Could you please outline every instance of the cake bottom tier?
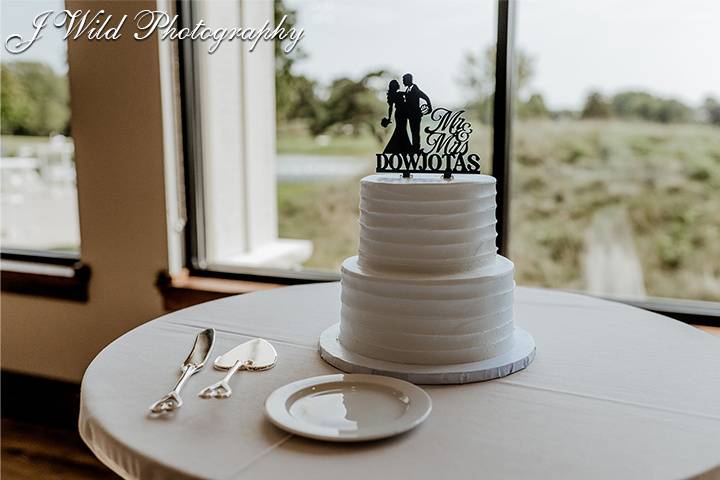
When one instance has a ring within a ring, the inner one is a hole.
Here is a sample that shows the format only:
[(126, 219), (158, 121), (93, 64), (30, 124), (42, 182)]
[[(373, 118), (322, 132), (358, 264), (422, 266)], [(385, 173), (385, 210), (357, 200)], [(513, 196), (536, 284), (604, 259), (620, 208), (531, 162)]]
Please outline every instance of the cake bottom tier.
[(358, 265), (357, 256), (346, 259), (342, 266), (342, 303), (339, 342), (347, 349), (367, 357), (393, 362), (413, 364), (440, 365), (481, 361), (509, 351), (513, 344), (513, 313), (514, 267), (511, 261), (497, 254), (493, 263), (479, 270), (461, 274), (444, 276), (416, 276), (363, 271)]

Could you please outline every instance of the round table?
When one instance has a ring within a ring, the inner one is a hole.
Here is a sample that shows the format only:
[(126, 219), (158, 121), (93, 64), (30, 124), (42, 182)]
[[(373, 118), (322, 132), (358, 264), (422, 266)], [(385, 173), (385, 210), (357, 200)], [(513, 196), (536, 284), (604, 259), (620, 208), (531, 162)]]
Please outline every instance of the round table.
[[(535, 336), (538, 357), (526, 370), (497, 380), (474, 384), (425, 387), (433, 401), (433, 413), (423, 425), (407, 434), (387, 440), (357, 444), (333, 444), (304, 439), (275, 428), (264, 417), (263, 402), (273, 390), (296, 379), (338, 372), (319, 358), (317, 344), (319, 333), (338, 320), (340, 287), (337, 282), (284, 288), (222, 299), (174, 312), (128, 332), (104, 349), (88, 367), (81, 386), (80, 435), (100, 460), (126, 479), (162, 479), (211, 478), (221, 479), (300, 478), (326, 479), (409, 478), (413, 479), (462, 478), (688, 478), (705, 472), (708, 478), (720, 477), (720, 339), (672, 319), (621, 304), (580, 295), (540, 289), (517, 288), (515, 322)], [(178, 377), (179, 367), (200, 328), (216, 328), (216, 344), (211, 358), (254, 336), (271, 340), (279, 354), (277, 367), (265, 372), (240, 372), (233, 380), (234, 395), (228, 400), (202, 400), (196, 392), (225, 375), (208, 366), (190, 379), (184, 390), (185, 405), (170, 419), (148, 418), (148, 406), (168, 391)]]

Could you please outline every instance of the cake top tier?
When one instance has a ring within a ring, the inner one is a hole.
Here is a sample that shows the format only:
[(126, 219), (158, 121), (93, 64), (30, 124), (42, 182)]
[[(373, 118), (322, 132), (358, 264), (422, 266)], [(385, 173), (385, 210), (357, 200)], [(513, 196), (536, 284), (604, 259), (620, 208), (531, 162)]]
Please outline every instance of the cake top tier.
[(456, 175), (449, 181), (436, 174), (417, 174), (410, 178), (403, 178), (399, 175), (383, 174), (365, 177), (361, 183), (359, 264), (364, 269), (378, 271), (404, 271), (410, 273), (441, 275), (475, 270), (493, 261), (496, 253), (495, 240), (495, 178), (485, 175)]

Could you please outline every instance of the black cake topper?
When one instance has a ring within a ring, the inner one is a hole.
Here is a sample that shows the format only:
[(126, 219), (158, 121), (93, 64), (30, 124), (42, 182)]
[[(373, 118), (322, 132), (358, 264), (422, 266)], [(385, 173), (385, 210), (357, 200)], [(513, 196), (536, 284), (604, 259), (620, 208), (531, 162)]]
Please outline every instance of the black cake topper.
[[(408, 73), (402, 76), (403, 90), (397, 80), (390, 80), (387, 94), (388, 116), (381, 120), (381, 126), (386, 128), (392, 123), (393, 113), (395, 126), (391, 137), (382, 153), (376, 154), (376, 172), (393, 172), (402, 173), (404, 177), (409, 177), (411, 173), (442, 173), (444, 178), (451, 179), (453, 173), (480, 174), (480, 158), (478, 154), (468, 152), (469, 137), (472, 132), (471, 125), (463, 115), (463, 110), (454, 111), (444, 108), (433, 109), (430, 98), (414, 83), (412, 74)], [(426, 148), (422, 148), (420, 133), (422, 117), (428, 115), (434, 124), (424, 128)]]

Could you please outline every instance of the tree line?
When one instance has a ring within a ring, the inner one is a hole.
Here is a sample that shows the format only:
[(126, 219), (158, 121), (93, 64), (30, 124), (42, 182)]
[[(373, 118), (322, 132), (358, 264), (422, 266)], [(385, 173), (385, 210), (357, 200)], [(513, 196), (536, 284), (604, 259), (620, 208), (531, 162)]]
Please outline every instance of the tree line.
[(54, 134), (69, 135), (70, 123), (69, 89), (66, 75), (57, 74), (49, 65), (39, 62), (16, 61), (1, 64), (0, 69), (0, 130), (1, 134), (16, 135), (47, 136)]
[(663, 123), (685, 123), (697, 121), (720, 125), (720, 102), (711, 96), (707, 97), (699, 109), (694, 109), (675, 99), (656, 96), (644, 91), (626, 91), (607, 97), (597, 91), (593, 91), (588, 94), (579, 117), (586, 119), (619, 117), (617, 118), (642, 120)]
[[(530, 91), (530, 84), (535, 71), (535, 60), (521, 50), (515, 52), (514, 81), (515, 115), (520, 119), (537, 118), (552, 118), (565, 117), (587, 119), (600, 119), (615, 118), (640, 120), (663, 123), (678, 123), (701, 122), (720, 126), (720, 102), (712, 96), (707, 97), (700, 108), (693, 108), (676, 99), (659, 97), (643, 91), (623, 91), (608, 97), (597, 91), (591, 91), (587, 96), (580, 111), (552, 111), (547, 108), (542, 94)], [(489, 47), (481, 54), (468, 53), (465, 57), (459, 80), (470, 100), (469, 107), (483, 122), (490, 123), (492, 116), (492, 106), (495, 81), (495, 47)]]

